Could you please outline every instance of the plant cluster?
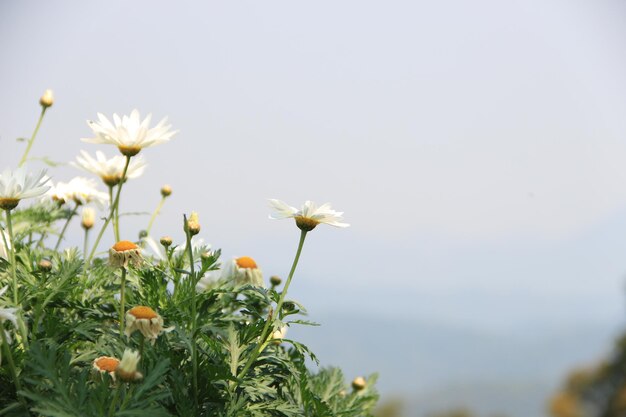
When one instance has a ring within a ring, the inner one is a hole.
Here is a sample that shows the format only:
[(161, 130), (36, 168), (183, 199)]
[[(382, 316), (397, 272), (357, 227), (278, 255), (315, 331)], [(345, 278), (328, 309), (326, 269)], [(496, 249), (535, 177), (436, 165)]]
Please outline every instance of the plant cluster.
[[(40, 99), (42, 112), (17, 168), (4, 170), (0, 176), (0, 208), (4, 215), (0, 223), (0, 416), (230, 416), (370, 416), (376, 401), (375, 376), (356, 378), (348, 385), (338, 368), (309, 369), (318, 360), (306, 346), (287, 337), (287, 328), (294, 325), (316, 325), (304, 319), (305, 307), (286, 297), (308, 233), (321, 223), (344, 228), (340, 214), (327, 204), (319, 206), (307, 201), (299, 210), (278, 200), (270, 200), (274, 219), (293, 218), (301, 233), (295, 257), (284, 286), (280, 277), (272, 276), (267, 287), (260, 268), (250, 256), (221, 260), (220, 251), (203, 244), (198, 213), (183, 215), (178, 233), (154, 241), (149, 232), (172, 188), (165, 186), (161, 189), (162, 198), (139, 241), (124, 240), (118, 217), (123, 184), (142, 175), (145, 164), (140, 153), (146, 147), (169, 141), (175, 134), (165, 120), (150, 128), (150, 116), (142, 120), (136, 110), (128, 116), (113, 115), (113, 122), (99, 113), (97, 121), (88, 122), (94, 136), (83, 141), (115, 145), (121, 154), (108, 158), (99, 150), (94, 158), (84, 150), (73, 165), (97, 175), (109, 192), (98, 192), (96, 180), (78, 177), (66, 183), (54, 182), (43, 171), (33, 175), (24, 166), (45, 114), (54, 102), (50, 91)], [(84, 234), (82, 248), (60, 249), (71, 221), (79, 217)], [(108, 249), (108, 256), (98, 256), (103, 235), (109, 231), (117, 242)], [(92, 244), (88, 238), (100, 226)]]

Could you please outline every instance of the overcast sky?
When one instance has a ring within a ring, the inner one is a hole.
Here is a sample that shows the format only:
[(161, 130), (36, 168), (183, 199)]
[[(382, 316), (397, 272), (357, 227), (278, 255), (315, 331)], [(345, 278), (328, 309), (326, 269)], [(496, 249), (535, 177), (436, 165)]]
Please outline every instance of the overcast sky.
[[(31, 133), (39, 111), (37, 100), (46, 87), (54, 90), (56, 96), (31, 155), (69, 163), (81, 149), (115, 154), (115, 148), (79, 142), (92, 133), (85, 123), (99, 112), (128, 114), (134, 107), (158, 120), (166, 116), (180, 133), (169, 143), (142, 151), (149, 165), (144, 176), (130, 183), (122, 195), (122, 211), (151, 212), (159, 200), (159, 187), (167, 182), (175, 189), (155, 227), (155, 238), (166, 233), (181, 239), (182, 212), (199, 211), (205, 239), (229, 256), (252, 255), (267, 274), (287, 274), (299, 234), (291, 222), (268, 221), (267, 198), (279, 198), (297, 206), (307, 199), (332, 203), (353, 227), (343, 230), (322, 226), (310, 234), (292, 292), (316, 312), (349, 311), (380, 315), (402, 314), (488, 327), (519, 323), (581, 319), (620, 322), (624, 303), (622, 288), (626, 261), (626, 6), (622, 1), (522, 0), (376, 1), (355, 1), (173, 2), (151, 1), (66, 2), (2, 1), (0, 14), (0, 166), (15, 167), (25, 145), (14, 140)], [(149, 218), (125, 217), (121, 230), (132, 240)], [(55, 180), (67, 180), (80, 173), (69, 166), (49, 170)]]

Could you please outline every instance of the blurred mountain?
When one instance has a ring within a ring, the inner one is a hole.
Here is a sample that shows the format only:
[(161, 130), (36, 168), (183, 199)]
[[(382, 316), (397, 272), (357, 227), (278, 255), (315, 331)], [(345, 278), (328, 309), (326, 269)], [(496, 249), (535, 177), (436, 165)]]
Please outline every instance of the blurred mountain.
[(357, 317), (344, 314), (335, 314), (310, 318), (322, 324), (318, 327), (293, 326), (288, 335), (307, 344), (324, 364), (341, 366), (347, 378), (379, 372), (380, 377), (378, 386), (383, 397), (400, 397), (406, 399), (407, 417), (421, 416), (429, 412), (461, 407), (467, 407), (480, 415), (503, 413), (510, 417), (539, 417), (545, 415), (545, 402), (571, 368), (597, 360), (611, 348), (613, 339), (622, 328), (616, 323), (577, 322), (565, 323), (539, 323), (496, 330), (479, 329), (447, 323), (406, 319), (390, 319), (378, 317)]

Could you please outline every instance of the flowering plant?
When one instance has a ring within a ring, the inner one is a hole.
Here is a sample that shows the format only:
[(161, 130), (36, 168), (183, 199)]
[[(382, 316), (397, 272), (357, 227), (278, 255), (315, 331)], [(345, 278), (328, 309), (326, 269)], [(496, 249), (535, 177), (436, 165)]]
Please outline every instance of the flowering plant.
[[(25, 164), (46, 110), (54, 103), (49, 90), (41, 99), (42, 113), (18, 168), (0, 173), (0, 208), (4, 215), (0, 227), (0, 415), (19, 416), (370, 416), (377, 399), (375, 375), (346, 382), (339, 368), (311, 368), (308, 364), (318, 362), (314, 354), (304, 345), (286, 336), (289, 326), (314, 324), (300, 318), (307, 310), (287, 297), (307, 235), (320, 223), (341, 227), (341, 213), (306, 201), (301, 211), (278, 200), (269, 200), (275, 211), (270, 218), (294, 218), (300, 234), (296, 255), (283, 286), (279, 277), (272, 275), (268, 286), (256, 261), (248, 255), (221, 261), (220, 252), (203, 243), (199, 214), (183, 215), (180, 229), (155, 241), (148, 232), (172, 189), (166, 185), (160, 190), (162, 198), (150, 220), (145, 234), (136, 240), (123, 240), (124, 230), (120, 227), (119, 208), (124, 184), (141, 176), (145, 163), (138, 154), (142, 149), (169, 141), (176, 133), (163, 121), (151, 129), (149, 116), (142, 120), (136, 110), (129, 116), (113, 116), (113, 124), (103, 115), (89, 124), (95, 136), (86, 141), (115, 145), (122, 154), (109, 160), (98, 150), (95, 160), (83, 151), (77, 165), (101, 178), (109, 193), (97, 191), (97, 181), (86, 179), (53, 183), (45, 173), (29, 174)], [(73, 247), (62, 249), (68, 225), (78, 214), (78, 207), (82, 207), (83, 249)], [(111, 230), (116, 242), (109, 248), (100, 247), (106, 230)], [(96, 239), (90, 242), (90, 232), (97, 230)], [(17, 204), (31, 197), (33, 204)], [(108, 248), (108, 257), (96, 256)]]

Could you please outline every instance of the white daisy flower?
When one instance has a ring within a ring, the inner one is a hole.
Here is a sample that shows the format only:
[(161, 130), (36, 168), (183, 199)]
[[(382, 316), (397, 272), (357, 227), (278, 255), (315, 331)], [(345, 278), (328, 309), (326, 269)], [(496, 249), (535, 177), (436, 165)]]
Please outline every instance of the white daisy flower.
[[(96, 158), (94, 159), (88, 152), (81, 150), (80, 155), (76, 157), (76, 162), (70, 162), (72, 166), (85, 170), (99, 176), (107, 186), (114, 186), (120, 183), (125, 163), (125, 157), (118, 155), (107, 159), (104, 153), (100, 151), (96, 151)], [(143, 174), (146, 164), (142, 157), (140, 156), (131, 160), (127, 170), (126, 177), (131, 179), (136, 178)]]
[(280, 200), (274, 199), (269, 199), (270, 205), (275, 211), (268, 218), (275, 219), (294, 218), (298, 227), (302, 230), (307, 232), (313, 230), (318, 224), (323, 223), (328, 224), (332, 226), (344, 228), (350, 225), (346, 223), (341, 223), (343, 212), (338, 212), (331, 209), (330, 203), (326, 203), (318, 207), (313, 201), (306, 201), (300, 210), (287, 204)]
[(88, 121), (89, 125), (95, 134), (94, 138), (83, 138), (82, 140), (89, 143), (106, 144), (112, 144), (118, 147), (121, 153), (126, 156), (133, 156), (137, 154), (144, 148), (165, 142), (178, 132), (169, 130), (172, 125), (166, 125), (167, 118), (162, 119), (153, 129), (148, 127), (151, 121), (151, 113), (142, 121), (139, 113), (136, 109), (131, 112), (130, 116), (123, 115), (121, 118), (116, 114), (113, 115), (113, 124), (102, 114), (98, 113), (98, 121)]
[(45, 170), (40, 171), (38, 174), (26, 173), (25, 168), (19, 168), (13, 171), (7, 168), (0, 175), (0, 209), (10, 210), (16, 207), (22, 199), (30, 198), (39, 196), (45, 193), (50, 187), (45, 184), (49, 179), (45, 174)]
[(235, 284), (240, 285), (250, 284), (263, 287), (264, 285), (263, 277), (261, 269), (257, 265), (254, 259), (247, 256), (243, 256), (227, 261), (221, 271), (221, 278), (227, 280), (232, 280)]
[(121, 360), (117, 366), (115, 370), (116, 375), (124, 382), (132, 382), (143, 378), (143, 375), (137, 371), (137, 366), (139, 362), (140, 357), (139, 352), (126, 349), (123, 355)]
[(166, 328), (163, 327), (164, 322), (162, 317), (151, 308), (146, 306), (135, 306), (126, 313), (126, 327), (124, 333), (129, 338), (134, 331), (140, 331), (144, 337), (154, 344), (158, 336), (163, 332), (168, 332), (174, 329), (174, 327)]
[(108, 194), (97, 190), (97, 185), (95, 180), (82, 177), (75, 177), (67, 183), (59, 182), (50, 189), (45, 195), (54, 201), (63, 204), (72, 201), (79, 205), (94, 203), (102, 209), (108, 203), (109, 198)]

